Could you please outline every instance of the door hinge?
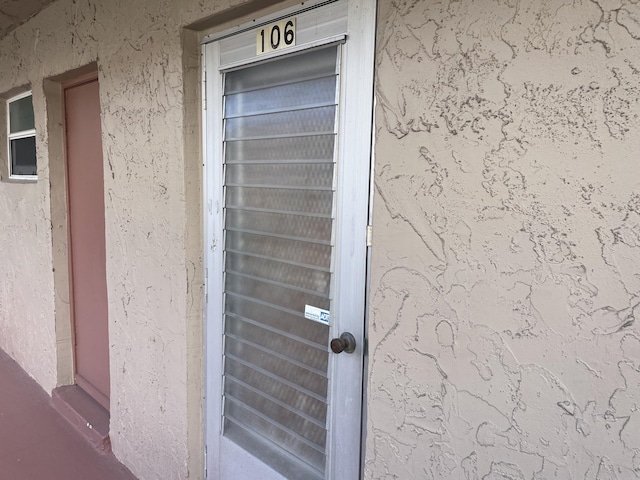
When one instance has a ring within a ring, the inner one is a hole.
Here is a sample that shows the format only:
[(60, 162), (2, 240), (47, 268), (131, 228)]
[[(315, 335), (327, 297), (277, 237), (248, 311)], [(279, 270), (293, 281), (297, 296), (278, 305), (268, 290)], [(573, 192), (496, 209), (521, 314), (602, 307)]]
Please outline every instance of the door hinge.
[(367, 247), (371, 247), (372, 245), (372, 237), (373, 233), (372, 229), (372, 225), (367, 225), (366, 241), (366, 245)]
[(204, 452), (204, 478), (207, 479), (208, 471), (207, 449), (207, 448), (205, 445)]
[(209, 303), (208, 302), (208, 268), (205, 268), (205, 280), (204, 284), (205, 294), (205, 304)]
[(206, 65), (205, 68), (203, 78), (203, 110), (206, 111), (207, 109), (207, 80)]

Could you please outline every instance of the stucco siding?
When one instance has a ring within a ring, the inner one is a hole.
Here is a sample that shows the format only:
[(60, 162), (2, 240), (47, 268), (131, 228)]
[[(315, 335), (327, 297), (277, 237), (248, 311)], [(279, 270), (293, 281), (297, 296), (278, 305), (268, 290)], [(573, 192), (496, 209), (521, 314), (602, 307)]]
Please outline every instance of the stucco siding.
[(637, 2), (553, 1), (480, 1), (463, 2), (380, 2), (377, 58), (375, 187), (366, 463), (366, 478), (439, 479), (640, 479), (640, 414), (638, 408), (640, 369), (640, 178), (636, 157), (640, 146), (639, 114), (640, 46), (638, 39), (640, 12)]
[[(640, 148), (640, 5), (631, 1), (380, 1), (377, 29), (373, 239), (371, 269), (365, 460), (365, 478), (440, 479), (640, 479), (640, 325), (640, 177), (636, 158)], [(36, 118), (39, 177), (37, 183), (0, 183), (0, 346), (19, 362), (49, 393), (61, 379), (57, 356), (56, 305), (68, 300), (65, 288), (55, 289), (51, 230), (58, 230), (50, 196), (51, 164), (47, 104), (44, 80), (95, 62), (98, 69), (102, 110), (108, 298), (111, 354), (111, 439), (115, 455), (142, 479), (199, 478), (202, 474), (202, 342), (201, 173), (200, 169), (198, 39), (182, 27), (229, 9), (235, 2), (59, 0), (0, 41), (0, 94), (31, 84)], [(272, 2), (251, 2), (249, 10)]]
[[(51, 231), (48, 176), (48, 160), (45, 151), (38, 147), (37, 155), (39, 183), (0, 183), (0, 347), (13, 357), (48, 392), (56, 385), (56, 355), (54, 318), (53, 278), (51, 258)], [(4, 66), (0, 69), (0, 92), (18, 93), (12, 89), (29, 85), (29, 75), (25, 68), (4, 68), (5, 65), (17, 65), (25, 52), (17, 46), (15, 39), (7, 45), (0, 44), (0, 61)], [(43, 90), (34, 88), (33, 95), (37, 145), (46, 144), (46, 115)], [(0, 109), (2, 132), (0, 150), (0, 161), (6, 164), (7, 159), (6, 120), (6, 98), (0, 100), (3, 104)], [(6, 166), (2, 176), (6, 177)]]
[[(56, 336), (54, 326), (54, 288), (51, 246), (52, 220), (49, 207), (48, 146), (43, 80), (97, 61), (99, 72), (105, 188), (105, 208), (111, 385), (111, 440), (114, 454), (141, 478), (186, 478), (188, 474), (187, 352), (190, 344), (201, 342), (201, 337), (187, 339), (187, 318), (196, 325), (202, 322), (196, 313), (202, 300), (200, 279), (193, 273), (202, 271), (190, 264), (191, 276), (187, 272), (187, 257), (201, 247), (195, 241), (187, 254), (185, 236), (187, 208), (200, 209), (200, 202), (187, 207), (183, 131), (183, 60), (182, 27), (215, 12), (215, 8), (229, 8), (224, 1), (206, 7), (196, 2), (104, 2), (60, 0), (0, 41), (0, 91), (8, 91), (19, 85), (32, 85), (38, 135), (38, 182), (33, 184), (0, 183), (0, 230), (2, 275), (0, 295), (0, 347), (8, 351), (49, 393), (56, 384)], [(191, 467), (191, 478), (202, 476), (203, 464), (198, 460)], [(191, 433), (200, 452), (190, 454), (201, 459), (202, 444), (198, 431)], [(187, 299), (193, 291), (200, 292), (195, 308)], [(201, 392), (201, 380), (191, 388)], [(192, 354), (201, 358), (202, 348)], [(189, 88), (200, 89), (199, 81)]]

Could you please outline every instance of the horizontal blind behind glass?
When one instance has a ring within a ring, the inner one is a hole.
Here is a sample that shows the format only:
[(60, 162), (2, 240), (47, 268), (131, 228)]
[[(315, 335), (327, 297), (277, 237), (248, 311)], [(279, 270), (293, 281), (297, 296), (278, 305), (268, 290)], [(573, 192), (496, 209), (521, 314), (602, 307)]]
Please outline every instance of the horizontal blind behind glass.
[(326, 457), (328, 326), (304, 318), (305, 304), (330, 310), (331, 250), (337, 73), (336, 69), (337, 47), (329, 47), (226, 73), (225, 80), (225, 340), (224, 434), (289, 478), (324, 478)]

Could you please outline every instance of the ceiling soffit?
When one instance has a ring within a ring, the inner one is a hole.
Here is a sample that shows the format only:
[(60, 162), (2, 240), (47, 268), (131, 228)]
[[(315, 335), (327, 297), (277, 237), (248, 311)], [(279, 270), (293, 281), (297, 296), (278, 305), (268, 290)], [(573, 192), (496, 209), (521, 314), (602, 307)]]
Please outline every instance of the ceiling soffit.
[(4, 37), (30, 18), (35, 15), (55, 0), (0, 0), (0, 38)]

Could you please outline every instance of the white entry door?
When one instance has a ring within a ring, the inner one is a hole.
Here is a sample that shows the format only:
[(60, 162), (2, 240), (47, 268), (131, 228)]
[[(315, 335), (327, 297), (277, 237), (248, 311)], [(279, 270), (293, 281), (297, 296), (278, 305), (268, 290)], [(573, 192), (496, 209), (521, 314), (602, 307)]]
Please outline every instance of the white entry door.
[(207, 287), (207, 477), (211, 479), (357, 479), (360, 474), (361, 423), (368, 210), (370, 178), (375, 1), (342, 0), (295, 8), (210, 40), (205, 46), (205, 104)]

